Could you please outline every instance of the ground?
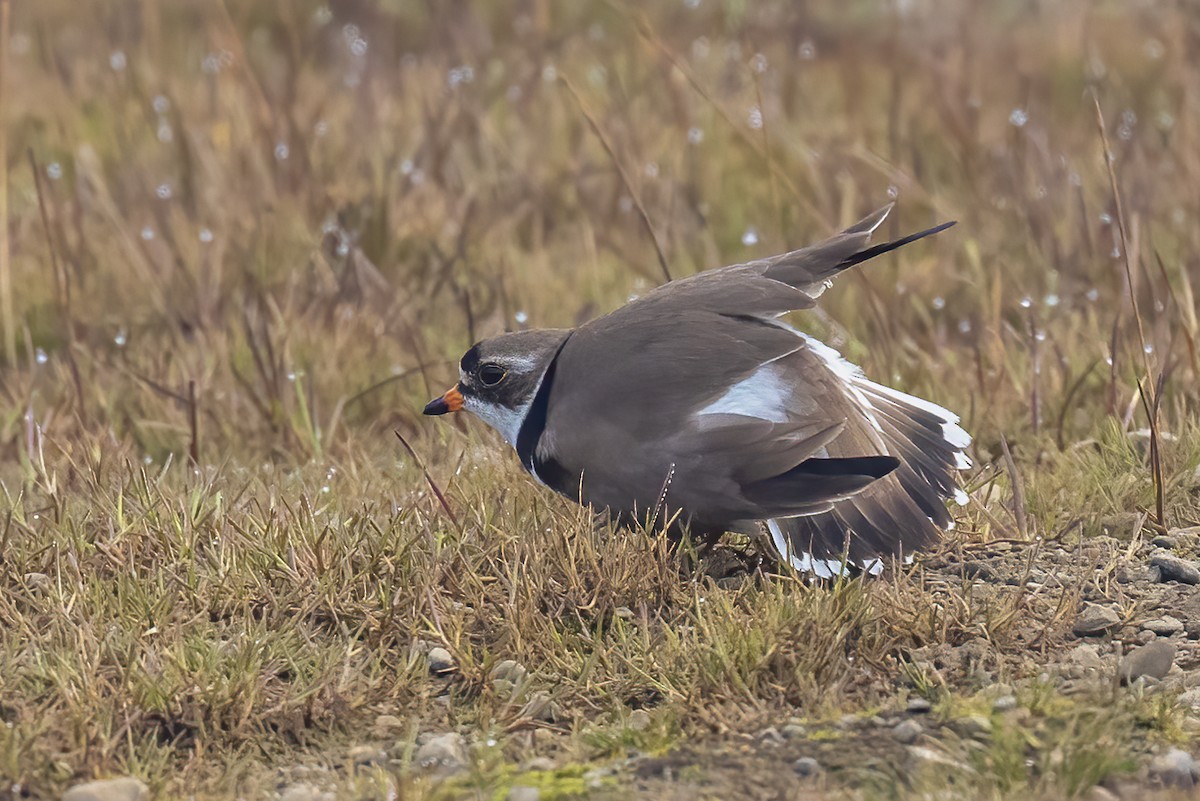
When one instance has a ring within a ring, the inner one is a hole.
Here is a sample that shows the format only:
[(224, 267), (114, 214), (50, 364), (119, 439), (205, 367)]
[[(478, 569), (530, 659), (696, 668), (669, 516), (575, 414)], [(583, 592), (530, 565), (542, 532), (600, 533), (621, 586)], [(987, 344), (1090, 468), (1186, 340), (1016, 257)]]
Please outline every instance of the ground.
[[(136, 778), (104, 796), (214, 799), (911, 798), (1141, 798), (1187, 796), (1200, 774), (1200, 450), (1194, 261), (1200, 241), (1200, 78), (1194, 13), (1171, 4), (854, 2), (456, 3), (44, 0), (12, 4), (7, 34), (0, 30), (0, 199), (0, 604), (0, 798), (55, 798), (89, 779)], [(478, 337), (528, 326), (574, 326), (671, 277), (807, 245), (894, 199), (888, 238), (956, 218), (957, 227), (844, 275), (796, 324), (829, 342), (876, 379), (954, 409), (975, 438), (956, 527), (936, 549), (879, 576), (824, 583), (746, 567), (734, 537), (700, 566), (644, 531), (616, 531), (533, 483), (497, 435), (471, 419), (423, 419), (420, 408), (455, 380), (457, 358)]]

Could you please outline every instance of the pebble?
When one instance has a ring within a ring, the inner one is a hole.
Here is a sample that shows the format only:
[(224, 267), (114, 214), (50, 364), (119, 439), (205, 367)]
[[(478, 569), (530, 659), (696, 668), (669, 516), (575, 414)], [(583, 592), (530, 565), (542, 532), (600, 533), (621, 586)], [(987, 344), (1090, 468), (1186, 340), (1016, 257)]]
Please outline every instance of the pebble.
[(547, 757), (534, 757), (523, 764), (523, 770), (530, 771), (546, 772), (555, 770), (557, 766), (554, 760)]
[(1166, 787), (1189, 789), (1195, 787), (1195, 774), (1200, 767), (1188, 752), (1173, 747), (1168, 751), (1153, 758), (1149, 767), (1149, 773)]
[(131, 777), (94, 781), (72, 787), (62, 796), (62, 801), (141, 801), (149, 796), (148, 787), (138, 779)]
[(404, 720), (396, 716), (387, 714), (381, 714), (376, 717), (373, 728), (376, 733), (382, 736), (396, 730), (403, 729), (406, 725)]
[(502, 695), (516, 695), (523, 685), (528, 674), (526, 668), (515, 660), (508, 659), (500, 662), (491, 670), (490, 677), (492, 685), (496, 692)]
[(996, 712), (1007, 712), (1017, 708), (1018, 704), (1017, 698), (1011, 694), (1005, 694), (997, 698), (993, 703), (993, 710)]
[(920, 697), (914, 697), (909, 700), (906, 707), (906, 711), (913, 714), (922, 714), (927, 713), (931, 710), (932, 706), (931, 702), (927, 699)]
[(783, 726), (780, 733), (787, 739), (802, 739), (808, 736), (808, 727), (801, 724), (794, 723), (790, 723)]
[(49, 591), (53, 587), (54, 583), (50, 576), (44, 573), (38, 572), (25, 573), (23, 578), (26, 585), (37, 594), (42, 594)]
[(540, 797), (540, 791), (538, 788), (529, 786), (513, 786), (509, 791), (507, 798), (508, 801), (539, 801)]
[(777, 746), (784, 742), (784, 738), (777, 728), (772, 726), (762, 730), (758, 734), (759, 740), (765, 745)]
[(815, 758), (809, 757), (802, 757), (795, 760), (792, 766), (794, 772), (801, 777), (811, 777), (821, 773), (821, 767), (819, 763)]
[(634, 731), (645, 731), (651, 724), (651, 716), (645, 709), (635, 709), (630, 714), (627, 723), (627, 728)]
[(491, 671), (490, 676), (493, 681), (504, 680), (511, 682), (515, 684), (523, 680), (527, 674), (526, 668), (517, 661), (510, 659), (506, 659), (496, 664)]
[(968, 765), (946, 754), (934, 749), (914, 745), (907, 748), (908, 753), (911, 763), (911, 769), (919, 770), (925, 767), (934, 768), (941, 770), (950, 769), (956, 771), (968, 771), (972, 770)]
[(1200, 687), (1187, 690), (1178, 696), (1178, 703), (1182, 706), (1189, 708), (1194, 711), (1200, 711)]
[(987, 717), (982, 715), (970, 715), (958, 721), (958, 727), (963, 734), (972, 737), (981, 738), (989, 736), (992, 733), (993, 727), (991, 720)]
[(456, 672), (457, 668), (455, 661), (453, 657), (448, 650), (442, 647), (434, 647), (429, 650), (427, 657), (429, 672), (436, 677), (446, 677)]
[(1160, 553), (1153, 556), (1150, 561), (1152, 567), (1158, 569), (1159, 581), (1164, 582), (1172, 581), (1192, 585), (1200, 584), (1200, 570), (1195, 563), (1164, 553)]
[(924, 729), (920, 723), (912, 719), (907, 719), (897, 724), (892, 730), (892, 737), (902, 744), (909, 745), (916, 741), (919, 736), (923, 733)]
[(1160, 618), (1156, 618), (1146, 621), (1142, 626), (1143, 630), (1147, 630), (1159, 636), (1170, 636), (1178, 633), (1184, 630), (1184, 623), (1175, 617), (1170, 615), (1165, 615)]
[(1123, 683), (1130, 683), (1140, 678), (1146, 677), (1160, 680), (1165, 677), (1173, 665), (1176, 651), (1175, 644), (1162, 640), (1157, 640), (1133, 649), (1121, 660), (1118, 672)]
[(1200, 543), (1200, 526), (1173, 529), (1168, 533), (1176, 542), (1176, 548), (1194, 551)]
[(1118, 583), (1125, 584), (1134, 584), (1143, 582), (1154, 583), (1158, 581), (1159, 571), (1139, 562), (1122, 562), (1116, 569), (1115, 576)]
[(415, 761), (419, 767), (423, 768), (440, 770), (453, 773), (465, 768), (467, 761), (466, 745), (462, 736), (456, 733), (448, 733), (434, 736), (425, 741), (417, 750), (415, 757)]
[(563, 713), (559, 704), (552, 699), (550, 695), (544, 692), (538, 692), (531, 695), (521, 713), (532, 719), (546, 723), (555, 723), (563, 718)]
[(280, 795), (280, 801), (332, 801), (333, 797), (332, 793), (324, 792), (319, 788), (313, 785), (306, 783), (296, 783), (285, 788)]
[(347, 756), (352, 765), (358, 768), (367, 768), (386, 764), (388, 759), (387, 753), (378, 747), (365, 745), (361, 745), (353, 747), (348, 751)]
[(1112, 608), (1090, 604), (1084, 608), (1078, 617), (1072, 629), (1075, 635), (1081, 637), (1103, 635), (1120, 624), (1120, 617)]

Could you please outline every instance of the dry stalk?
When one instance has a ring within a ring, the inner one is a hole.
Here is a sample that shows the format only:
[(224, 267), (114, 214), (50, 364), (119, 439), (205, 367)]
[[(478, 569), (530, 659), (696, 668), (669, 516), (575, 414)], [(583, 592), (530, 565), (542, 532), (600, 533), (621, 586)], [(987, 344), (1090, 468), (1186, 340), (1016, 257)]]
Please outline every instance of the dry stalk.
[(1159, 391), (1162, 381), (1162, 375), (1147, 393), (1145, 385), (1154, 382), (1154, 378), (1134, 282), (1131, 257), (1121, 197), (1116, 180), (1113, 155), (1107, 135), (1103, 115), (1097, 95), (1093, 90), (1092, 95), (1098, 127), (1102, 142), (1107, 172), (1117, 218), (1125, 274), (1129, 291), (1131, 304), (1136, 324), (1146, 378), (1138, 382), (1138, 389), (1147, 418), (1150, 431), (1150, 460), (1156, 495), (1156, 524), (1164, 526), (1165, 489), (1161, 465), (1159, 412), (1160, 404)]
[(664, 279), (668, 282), (672, 280), (666, 257), (644, 206), (621, 162), (599, 125), (569, 80), (560, 76), (560, 80), (570, 94), (611, 160), (627, 193), (631, 198), (643, 227), (653, 244)]

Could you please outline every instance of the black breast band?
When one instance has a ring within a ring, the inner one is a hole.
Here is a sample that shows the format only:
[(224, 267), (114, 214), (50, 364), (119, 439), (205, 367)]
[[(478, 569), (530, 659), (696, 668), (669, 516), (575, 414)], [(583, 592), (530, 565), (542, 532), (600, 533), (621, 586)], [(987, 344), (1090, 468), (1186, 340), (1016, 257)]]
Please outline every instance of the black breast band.
[(542, 380), (518, 433), (515, 446), (518, 455), (524, 467), (549, 486), (554, 486), (538, 468), (542, 467), (536, 456), (536, 446), (547, 424), (549, 398), (557, 367), (557, 361), (572, 333), (568, 333), (558, 348), (543, 375)]

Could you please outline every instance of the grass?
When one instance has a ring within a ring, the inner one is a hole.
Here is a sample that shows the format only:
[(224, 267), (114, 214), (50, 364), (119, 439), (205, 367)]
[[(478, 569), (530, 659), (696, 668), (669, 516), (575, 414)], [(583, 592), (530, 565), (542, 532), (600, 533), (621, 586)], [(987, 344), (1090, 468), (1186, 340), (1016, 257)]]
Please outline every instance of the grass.
[[(684, 570), (659, 540), (596, 526), (585, 512), (532, 486), (504, 445), (474, 420), (422, 420), (419, 408), (454, 379), (457, 356), (478, 337), (522, 326), (573, 326), (672, 276), (803, 246), (896, 197), (889, 236), (955, 217), (956, 229), (843, 277), (804, 324), (882, 380), (960, 410), (976, 439), (971, 494), (946, 555), (1099, 548), (1105, 533), (1130, 541), (1166, 528), (1200, 524), (1195, 293), (1200, 123), (1184, 8), (1070, 1), (1032, 7), (1000, 0), (945, 8), (816, 2), (525, 5), (272, 2), (80, 3), (14, 3), (3, 71), (8, 249), (0, 258), (13, 309), (0, 326), (0, 792), (41, 799), (87, 777), (135, 773), (164, 797), (257, 797), (311, 772), (349, 798), (492, 798), (513, 783), (541, 787), (543, 798), (633, 793), (626, 755), (695, 747), (714, 756), (698, 770), (718, 789), (744, 773), (722, 760), (755, 732), (794, 717), (812, 723), (813, 743), (854, 741), (833, 724), (923, 695), (965, 709), (986, 682), (944, 654), (982, 647), (988, 673), (1028, 689), (1064, 646), (1081, 593), (1110, 576), (1118, 551), (1096, 569), (1060, 567), (1067, 587), (1034, 589), (980, 581), (923, 563), (878, 580), (813, 587), (784, 576), (721, 581)], [(1164, 698), (1022, 689), (1026, 719), (997, 719), (990, 741), (938, 740), (979, 797), (1075, 796), (1128, 769), (1151, 744), (1187, 739), (1190, 725)], [(471, 747), (471, 770), (447, 784), (410, 766), (421, 734), (462, 731)], [(940, 768), (916, 781), (886, 771), (827, 791), (886, 796), (936, 794), (952, 779)], [(392, 760), (357, 772), (346, 749), (378, 741)], [(429, 676), (426, 652), (443, 646), (457, 663), (450, 679)], [(526, 678), (505, 683), (492, 674), (507, 659), (526, 667)], [(535, 754), (555, 761), (551, 770), (521, 768)], [(1107, 120), (1101, 140), (1089, 91)]]

